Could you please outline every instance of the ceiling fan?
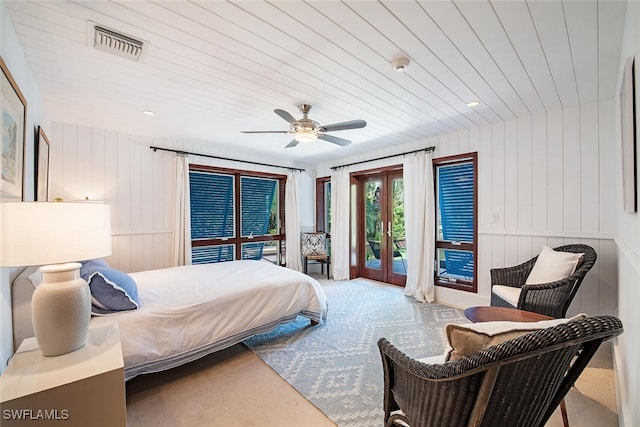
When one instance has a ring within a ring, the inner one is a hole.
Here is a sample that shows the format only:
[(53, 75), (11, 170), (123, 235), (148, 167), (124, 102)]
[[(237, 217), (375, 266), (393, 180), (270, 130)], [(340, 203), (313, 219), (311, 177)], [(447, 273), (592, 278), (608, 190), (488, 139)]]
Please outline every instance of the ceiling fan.
[(288, 131), (240, 131), (243, 133), (287, 133), (294, 134), (294, 139), (284, 148), (294, 147), (301, 142), (310, 142), (319, 139), (327, 141), (341, 146), (345, 146), (351, 144), (350, 140), (345, 139), (326, 134), (328, 132), (351, 129), (362, 128), (366, 126), (366, 121), (362, 120), (355, 120), (327, 125), (321, 125), (317, 122), (308, 118), (308, 114), (311, 108), (310, 104), (302, 104), (297, 107), (303, 115), (302, 119), (296, 120), (289, 112), (279, 109), (275, 109), (274, 112), (291, 124)]

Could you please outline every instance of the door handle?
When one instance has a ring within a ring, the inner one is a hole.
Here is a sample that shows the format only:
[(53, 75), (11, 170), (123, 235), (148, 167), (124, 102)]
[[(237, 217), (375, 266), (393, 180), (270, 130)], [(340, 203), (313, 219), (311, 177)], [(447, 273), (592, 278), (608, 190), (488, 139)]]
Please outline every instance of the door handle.
[(388, 224), (387, 235), (390, 236), (392, 235), (391, 223), (389, 220)]

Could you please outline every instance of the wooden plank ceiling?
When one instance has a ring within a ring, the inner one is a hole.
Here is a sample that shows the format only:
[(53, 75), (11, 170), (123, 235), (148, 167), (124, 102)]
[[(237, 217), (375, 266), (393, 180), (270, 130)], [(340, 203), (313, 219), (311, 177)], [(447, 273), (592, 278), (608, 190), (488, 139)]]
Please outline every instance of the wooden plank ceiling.
[[(612, 1), (273, 1), (45, 1), (3, 1), (52, 120), (143, 135), (227, 145), (243, 150), (257, 150), (299, 162), (314, 163), (466, 128), (615, 97), (626, 2)], [(300, 119), (297, 104), (312, 104), (311, 118), (323, 124), (362, 119), (369, 123), (365, 128), (331, 133), (353, 141), (347, 148), (320, 141), (285, 149), (292, 136), (284, 134), (241, 134), (240, 130), (287, 130), (289, 124), (272, 112), (277, 107)], [(148, 42), (142, 59), (137, 62), (98, 50), (88, 43), (88, 20)], [(390, 60), (403, 55), (412, 61), (404, 73), (393, 72)], [(477, 100), (481, 105), (470, 109), (465, 103)], [(142, 114), (143, 109), (156, 112), (153, 118)]]

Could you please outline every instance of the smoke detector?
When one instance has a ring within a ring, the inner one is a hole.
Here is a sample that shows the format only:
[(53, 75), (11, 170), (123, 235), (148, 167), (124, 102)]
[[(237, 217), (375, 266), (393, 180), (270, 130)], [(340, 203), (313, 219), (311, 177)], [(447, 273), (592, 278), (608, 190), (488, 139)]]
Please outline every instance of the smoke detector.
[(137, 39), (131, 36), (101, 25), (89, 20), (88, 23), (88, 43), (91, 47), (136, 61), (142, 60), (145, 54), (147, 49), (148, 42)]
[(393, 59), (390, 64), (391, 64), (393, 70), (397, 72), (404, 72), (409, 65), (410, 60), (406, 57), (400, 57)]

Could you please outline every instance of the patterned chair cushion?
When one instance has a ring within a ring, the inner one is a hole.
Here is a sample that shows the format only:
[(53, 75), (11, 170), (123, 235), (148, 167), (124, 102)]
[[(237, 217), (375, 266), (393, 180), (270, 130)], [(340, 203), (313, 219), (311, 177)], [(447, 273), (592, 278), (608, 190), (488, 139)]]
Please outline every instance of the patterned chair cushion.
[(306, 233), (302, 232), (301, 235), (301, 251), (303, 256), (323, 255), (327, 255), (326, 246), (326, 233)]

